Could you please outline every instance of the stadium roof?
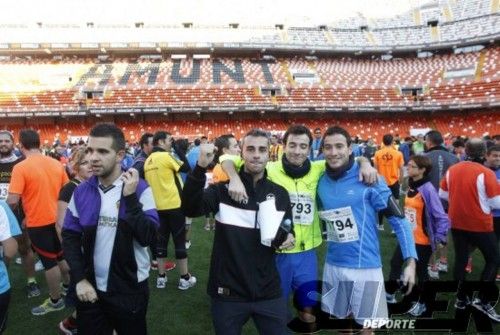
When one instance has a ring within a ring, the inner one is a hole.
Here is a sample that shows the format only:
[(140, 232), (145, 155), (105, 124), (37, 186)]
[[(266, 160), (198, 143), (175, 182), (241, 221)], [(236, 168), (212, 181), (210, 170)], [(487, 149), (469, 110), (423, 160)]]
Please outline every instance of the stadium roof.
[(311, 0), (300, 1), (280, 0), (269, 1), (265, 0), (254, 0), (250, 1), (234, 0), (137, 0), (133, 1), (113, 0), (43, 0), (16, 0), (14, 1), (4, 1), (0, 13), (0, 24), (34, 24), (39, 22), (58, 24), (83, 24), (90, 22), (108, 24), (141, 22), (145, 24), (178, 24), (190, 22), (196, 25), (213, 25), (233, 23), (248, 26), (256, 26), (282, 24), (290, 26), (314, 26), (333, 23), (338, 20), (350, 17), (387, 18), (409, 11), (413, 8), (437, 4), (437, 0)]

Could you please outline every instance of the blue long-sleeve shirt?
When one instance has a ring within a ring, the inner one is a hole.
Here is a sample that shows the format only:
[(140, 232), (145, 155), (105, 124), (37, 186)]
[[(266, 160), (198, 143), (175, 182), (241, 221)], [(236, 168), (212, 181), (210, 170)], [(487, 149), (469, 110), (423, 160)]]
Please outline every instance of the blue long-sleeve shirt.
[[(336, 181), (326, 174), (321, 177), (318, 188), (318, 197), (320, 205), (320, 216), (329, 228), (328, 235), (326, 262), (332, 265), (351, 268), (378, 268), (382, 266), (377, 227), (378, 222), (377, 212), (386, 209), (391, 192), (381, 177), (375, 186), (367, 186), (358, 180), (359, 167), (357, 163)], [(412, 257), (417, 259), (414, 238), (408, 221), (404, 218), (392, 216), (387, 219), (396, 233), (404, 258)]]

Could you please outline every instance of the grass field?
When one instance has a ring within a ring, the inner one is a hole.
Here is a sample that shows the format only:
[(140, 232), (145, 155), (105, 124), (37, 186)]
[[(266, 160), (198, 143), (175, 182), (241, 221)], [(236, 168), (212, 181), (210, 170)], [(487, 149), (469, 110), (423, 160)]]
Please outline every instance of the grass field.
[[(192, 245), (189, 251), (189, 262), (190, 270), (198, 279), (198, 285), (186, 291), (177, 290), (178, 273), (174, 270), (168, 273), (169, 281), (165, 290), (159, 290), (155, 288), (156, 273), (152, 271), (150, 279), (151, 295), (148, 313), (148, 326), (150, 334), (214, 334), (209, 309), (209, 299), (206, 293), (206, 287), (213, 236), (213, 232), (204, 231), (202, 219), (197, 219), (193, 221)], [(34, 298), (28, 300), (24, 291), (25, 279), (20, 266), (12, 263), (9, 270), (12, 287), (12, 298), (9, 310), (9, 317), (6, 335), (37, 335), (58, 334), (57, 323), (72, 311), (68, 309), (43, 316), (31, 316), (30, 309), (34, 306), (41, 303), (47, 296), (47, 288), (41, 271), (37, 274), (42, 290), (42, 296)], [(387, 277), (389, 269), (388, 263), (393, 251), (396, 240), (386, 225), (386, 230), (380, 233), (380, 237), (384, 266), (384, 272)], [(477, 280), (483, 265), (482, 257), (476, 252), (474, 256), (474, 271), (468, 278)], [(244, 328), (244, 334), (253, 334), (257, 333), (251, 321)], [(325, 248), (323, 243), (319, 250), (320, 265), (323, 265)], [(453, 252), (450, 252), (449, 260), (450, 264), (450, 271), (453, 263)], [(451, 273), (440, 276), (445, 280), (451, 280)], [(469, 334), (476, 334), (472, 324), (469, 328)], [(453, 310), (454, 299), (450, 299), (449, 309)], [(496, 334), (500, 334), (500, 325), (495, 325)], [(453, 251), (452, 244), (449, 251)]]

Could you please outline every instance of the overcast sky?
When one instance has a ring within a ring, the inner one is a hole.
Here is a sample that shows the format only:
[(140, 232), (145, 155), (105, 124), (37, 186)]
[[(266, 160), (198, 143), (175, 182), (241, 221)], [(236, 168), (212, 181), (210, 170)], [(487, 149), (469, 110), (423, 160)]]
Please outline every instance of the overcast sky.
[(295, 23), (312, 24), (325, 24), (361, 13), (367, 17), (388, 17), (407, 11), (413, 7), (437, 0), (274, 0), (139, 0), (135, 1), (115, 0), (17, 0), (13, 1), (3, 0), (0, 12), (0, 23), (33, 23), (37, 22), (52, 23), (83, 23), (87, 22), (104, 23), (131, 23), (135, 22), (173, 24), (185, 22), (192, 22), (196, 24), (225, 24), (235, 22), (260, 25), (267, 23), (271, 25), (278, 23), (291, 24)]

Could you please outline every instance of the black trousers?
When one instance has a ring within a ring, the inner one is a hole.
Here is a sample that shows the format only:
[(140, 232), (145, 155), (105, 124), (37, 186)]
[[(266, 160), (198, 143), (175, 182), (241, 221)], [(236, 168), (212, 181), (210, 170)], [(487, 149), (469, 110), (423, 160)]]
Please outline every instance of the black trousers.
[[(418, 279), (418, 283), (414, 287), (411, 295), (414, 301), (419, 301), (425, 303), (429, 301), (429, 297), (426, 293), (425, 286), (429, 279), (427, 269), (427, 265), (432, 254), (432, 249), (430, 245), (426, 245), (416, 244), (416, 248), (418, 260), (416, 264), (416, 274)], [(392, 257), (389, 278), (389, 280), (386, 286), (386, 293), (392, 294), (396, 292), (399, 287), (397, 281), (400, 277), (402, 273), (403, 258), (400, 247), (397, 246)]]
[(78, 301), (76, 309), (78, 317), (77, 318), (78, 334), (83, 335), (112, 335), (114, 329), (120, 335), (147, 335), (146, 315), (149, 297), (149, 292), (131, 295), (123, 294), (110, 294), (105, 292), (97, 291), (98, 297), (98, 302), (92, 303)]
[(166, 258), (167, 254), (169, 239), (171, 234), (175, 247), (175, 259), (183, 259), (187, 258), (187, 253), (185, 245), (186, 240), (185, 235), (186, 230), (185, 217), (180, 208), (175, 209), (165, 210), (159, 210), (158, 212), (160, 223), (157, 236), (156, 256), (160, 258)]
[(266, 300), (254, 302), (237, 302), (225, 301), (213, 298), (211, 305), (211, 309), (214, 328), (217, 335), (237, 335), (241, 334), (243, 325), (251, 318), (252, 318), (260, 335), (282, 335), (287, 334), (286, 325), (286, 318), (287, 308), (285, 299), (281, 297), (277, 299)]
[(468, 260), (470, 247), (477, 247), (483, 255), (485, 261), (485, 265), (480, 280), (486, 282), (481, 287), (478, 297), (484, 302), (494, 300), (498, 289), (495, 284), (496, 275), (500, 262), (499, 248), (497, 238), (494, 232), (474, 232), (456, 229), (451, 229), (454, 243), (455, 254), (454, 275), (454, 279), (459, 282), (459, 287), (457, 293), (457, 298), (461, 300), (471, 297), (471, 293), (465, 282), (466, 273), (465, 270)]
[(10, 289), (5, 292), (1, 294), (0, 295), (0, 334), (4, 332), (6, 328), (7, 322), (7, 314), (11, 296), (11, 291)]

